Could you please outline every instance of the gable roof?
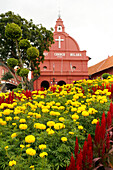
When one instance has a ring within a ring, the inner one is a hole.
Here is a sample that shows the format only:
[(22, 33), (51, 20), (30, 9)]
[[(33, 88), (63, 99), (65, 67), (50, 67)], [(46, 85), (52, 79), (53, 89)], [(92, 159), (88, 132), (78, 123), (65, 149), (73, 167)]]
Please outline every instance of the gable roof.
[(88, 74), (91, 75), (96, 73), (102, 71), (111, 67), (113, 67), (113, 56), (109, 57), (108, 55), (108, 58), (103, 60), (100, 62), (94, 65), (89, 67), (88, 70)]

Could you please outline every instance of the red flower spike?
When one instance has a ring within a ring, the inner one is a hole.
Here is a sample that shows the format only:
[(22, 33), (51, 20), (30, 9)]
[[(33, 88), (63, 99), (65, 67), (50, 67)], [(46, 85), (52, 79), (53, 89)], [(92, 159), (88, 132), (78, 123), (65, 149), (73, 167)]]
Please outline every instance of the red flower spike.
[(85, 141), (83, 147), (83, 153), (82, 151), (83, 159), (83, 166), (85, 166), (87, 153), (88, 151), (87, 145), (87, 141)]
[(82, 170), (82, 162), (83, 158), (81, 149), (80, 148), (80, 153), (78, 155), (76, 163), (76, 170), (77, 168), (78, 166), (80, 170)]
[(77, 156), (79, 148), (78, 142), (78, 138), (76, 136), (75, 148), (74, 150), (75, 158), (77, 158)]
[(90, 134), (88, 134), (87, 142), (88, 148), (89, 150), (89, 147), (92, 147), (92, 139)]
[(110, 106), (110, 111), (113, 119), (113, 105), (111, 101)]
[(76, 169), (75, 166), (75, 160), (72, 153), (70, 154), (72, 154), (69, 167), (68, 166), (68, 170), (75, 170)]
[(100, 131), (99, 120), (96, 125), (95, 134), (95, 145), (97, 145), (100, 141)]
[(101, 126), (101, 130), (100, 135), (102, 140), (104, 140), (106, 131), (106, 120), (104, 111), (102, 115)]
[(87, 155), (87, 159), (88, 167), (91, 167), (92, 166), (93, 154), (92, 147), (89, 147)]

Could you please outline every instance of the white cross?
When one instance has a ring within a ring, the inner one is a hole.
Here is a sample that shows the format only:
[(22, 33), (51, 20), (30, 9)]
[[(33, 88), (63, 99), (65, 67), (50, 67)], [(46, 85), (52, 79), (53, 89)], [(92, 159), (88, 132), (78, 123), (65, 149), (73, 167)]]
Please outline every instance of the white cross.
[(59, 42), (59, 48), (61, 48), (61, 41), (64, 41), (64, 39), (61, 39), (60, 35), (58, 39), (54, 39)]

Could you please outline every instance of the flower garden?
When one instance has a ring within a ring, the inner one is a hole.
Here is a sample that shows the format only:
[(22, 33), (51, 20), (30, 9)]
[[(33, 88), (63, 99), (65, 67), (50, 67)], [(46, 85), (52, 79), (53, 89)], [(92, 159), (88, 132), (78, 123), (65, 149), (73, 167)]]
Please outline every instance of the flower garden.
[(51, 86), (48, 90), (28, 91), (14, 91), (10, 93), (0, 93), (0, 169), (27, 170), (31, 169), (34, 170), (79, 170), (86, 170), (98, 167), (106, 167), (113, 168), (112, 156), (113, 152), (112, 145), (113, 141), (113, 128), (112, 124), (113, 114), (113, 106), (112, 102), (113, 94), (113, 76), (108, 79), (101, 80), (100, 78), (93, 80), (80, 80), (75, 83), (63, 85), (64, 86)]

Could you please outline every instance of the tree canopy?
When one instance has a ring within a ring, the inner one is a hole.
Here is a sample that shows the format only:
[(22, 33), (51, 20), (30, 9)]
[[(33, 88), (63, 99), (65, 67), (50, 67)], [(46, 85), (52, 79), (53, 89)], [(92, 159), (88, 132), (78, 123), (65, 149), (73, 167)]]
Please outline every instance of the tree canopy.
[[(39, 25), (35, 25), (32, 20), (28, 21), (20, 16), (19, 15), (15, 15), (13, 12), (9, 11), (9, 12), (0, 15), (0, 60), (6, 64), (8, 64), (11, 68), (14, 74), (14, 69), (15, 68), (10, 65), (17, 61), (16, 60), (12, 62), (13, 58), (18, 60), (18, 65), (17, 63), (15, 64), (19, 66), (19, 69), (23, 69), (26, 73), (26, 75), (28, 71), (25, 71), (24, 67), (29, 70), (33, 72), (34, 77), (31, 81), (33, 84), (33, 81), (37, 79), (40, 74), (40, 66), (39, 68), (40, 63), (44, 61), (44, 57), (43, 52), (45, 51), (49, 51), (49, 47), (54, 43), (52, 29), (48, 30), (40, 24)], [(23, 75), (23, 71), (21, 70), (22, 71), (18, 71), (18, 75)]]

